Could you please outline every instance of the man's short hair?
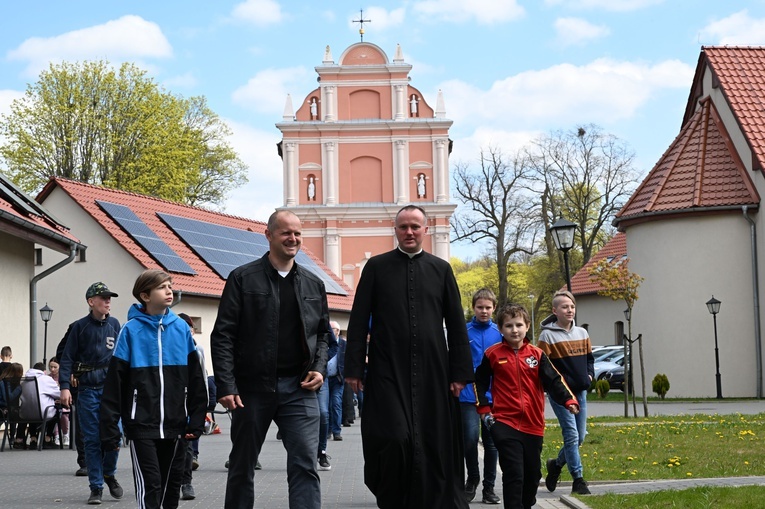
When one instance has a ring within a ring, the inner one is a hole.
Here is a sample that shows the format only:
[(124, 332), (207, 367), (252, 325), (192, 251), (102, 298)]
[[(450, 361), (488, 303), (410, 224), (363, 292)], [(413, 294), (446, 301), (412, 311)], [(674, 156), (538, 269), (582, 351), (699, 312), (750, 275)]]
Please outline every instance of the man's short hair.
[(400, 214), (405, 211), (419, 211), (423, 215), (424, 221), (423, 225), (427, 225), (428, 219), (427, 213), (425, 211), (422, 207), (415, 205), (411, 204), (403, 207), (397, 212), (393, 223), (397, 223), (397, 220)]
[(287, 210), (275, 210), (269, 217), (267, 224), (267, 228), (272, 234), (278, 226), (279, 216), (283, 214), (288, 214), (296, 217), (298, 216), (291, 211)]
[(508, 318), (515, 318), (520, 316), (524, 321), (527, 327), (530, 326), (531, 322), (530, 316), (524, 307), (518, 304), (506, 304), (497, 312), (496, 323), (501, 328), (505, 319)]
[(330, 320), (330, 326), (332, 329), (336, 329), (340, 330), (341, 329), (340, 324), (336, 321), (332, 320), (331, 322)]
[(0, 351), (0, 357), (10, 357), (12, 354), (12, 350), (10, 346), (4, 346)]
[(489, 300), (493, 303), (493, 307), (496, 307), (497, 303), (497, 298), (493, 291), (489, 289), (484, 287), (475, 292), (472, 298), (472, 307), (474, 307), (479, 299)]
[(132, 292), (133, 296), (142, 304), (145, 302), (140, 298), (142, 293), (150, 294), (152, 290), (156, 288), (164, 282), (169, 281), (172, 283), (172, 277), (167, 273), (158, 269), (148, 269), (141, 274), (136, 280)]
[(557, 306), (556, 298), (557, 299), (560, 297), (566, 297), (571, 300), (574, 305), (576, 305), (576, 300), (572, 293), (566, 290), (560, 290), (562, 291), (558, 291), (553, 295), (552, 304), (553, 308)]

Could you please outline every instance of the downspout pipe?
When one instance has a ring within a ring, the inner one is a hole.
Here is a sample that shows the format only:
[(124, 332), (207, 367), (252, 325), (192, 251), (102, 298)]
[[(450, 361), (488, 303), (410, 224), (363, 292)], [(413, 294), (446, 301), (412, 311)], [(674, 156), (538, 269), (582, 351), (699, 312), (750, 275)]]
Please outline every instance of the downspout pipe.
[(71, 242), (69, 256), (65, 259), (48, 269), (33, 277), (30, 282), (30, 367), (34, 365), (38, 361), (37, 356), (37, 343), (36, 339), (37, 331), (37, 282), (72, 262), (76, 257), (78, 245)]
[(756, 357), (756, 396), (759, 400), (763, 398), (763, 376), (762, 355), (761, 332), (759, 290), (758, 257), (756, 237), (756, 226), (754, 221), (748, 214), (748, 208), (745, 204), (742, 208), (743, 214), (750, 226), (750, 235), (752, 266), (753, 297), (754, 315), (754, 334)]

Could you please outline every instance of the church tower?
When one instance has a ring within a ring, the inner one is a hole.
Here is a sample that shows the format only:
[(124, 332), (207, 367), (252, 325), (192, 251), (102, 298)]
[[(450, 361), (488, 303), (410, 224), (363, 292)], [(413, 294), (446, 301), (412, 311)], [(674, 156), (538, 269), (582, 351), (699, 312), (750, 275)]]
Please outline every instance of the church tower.
[(420, 92), (409, 84), (412, 65), (405, 63), (399, 45), (392, 63), (381, 48), (368, 42), (360, 42), (347, 47), (336, 64), (327, 45), (322, 65), (315, 67), (320, 85), (305, 97), (294, 112), (291, 96), (287, 97), (282, 121), (276, 124), (283, 137), (279, 145), (279, 153), (283, 160), (284, 208), (298, 215), (303, 223), (303, 243), (351, 287), (355, 287), (364, 264), (372, 256), (392, 249), (396, 244), (393, 227), (396, 212), (403, 206), (411, 203), (422, 207), (428, 214), (429, 233), (423, 244), (425, 250), (448, 261), (450, 254), (450, 219), (457, 205), (449, 203), (449, 155), (452, 147), (448, 132), (452, 122), (446, 119), (443, 98), (439, 90), (435, 109), (428, 104)]

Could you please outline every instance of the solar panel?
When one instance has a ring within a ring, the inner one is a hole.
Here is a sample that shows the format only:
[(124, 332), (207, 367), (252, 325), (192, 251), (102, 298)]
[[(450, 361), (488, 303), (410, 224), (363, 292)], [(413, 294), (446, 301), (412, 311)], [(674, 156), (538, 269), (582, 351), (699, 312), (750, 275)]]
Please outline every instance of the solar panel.
[[(201, 258), (219, 275), (225, 280), (233, 269), (263, 256), (269, 249), (268, 241), (263, 234), (216, 224), (158, 212), (157, 215)], [(347, 295), (346, 291), (308, 256), (300, 251), (296, 257), (297, 263), (310, 271), (323, 280), (328, 293), (343, 295)]]
[(96, 200), (97, 204), (131, 237), (167, 271), (192, 275), (197, 273), (152, 230), (127, 206)]

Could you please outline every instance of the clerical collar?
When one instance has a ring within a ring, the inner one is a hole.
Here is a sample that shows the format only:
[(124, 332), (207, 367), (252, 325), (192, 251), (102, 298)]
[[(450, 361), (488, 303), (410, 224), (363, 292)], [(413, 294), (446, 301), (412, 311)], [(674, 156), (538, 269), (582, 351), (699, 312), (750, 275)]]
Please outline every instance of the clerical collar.
[(399, 245), (397, 248), (403, 253), (407, 255), (410, 259), (413, 258), (421, 253), (422, 253), (423, 250), (421, 248), (418, 252), (414, 253), (410, 253), (403, 250), (402, 250)]

